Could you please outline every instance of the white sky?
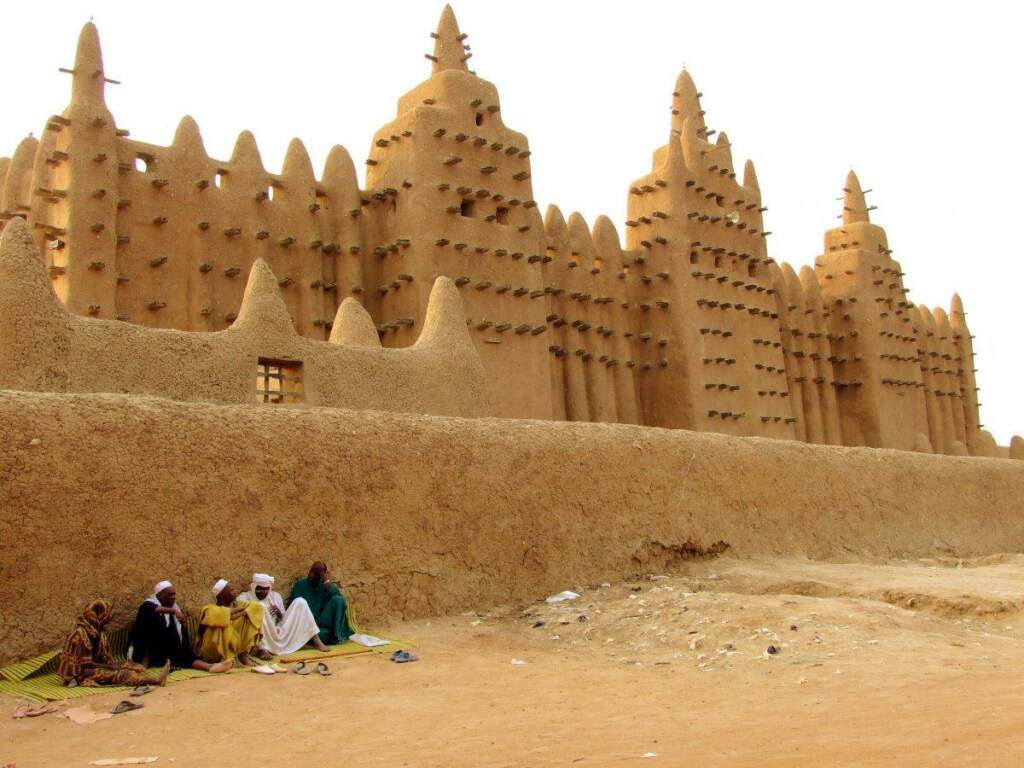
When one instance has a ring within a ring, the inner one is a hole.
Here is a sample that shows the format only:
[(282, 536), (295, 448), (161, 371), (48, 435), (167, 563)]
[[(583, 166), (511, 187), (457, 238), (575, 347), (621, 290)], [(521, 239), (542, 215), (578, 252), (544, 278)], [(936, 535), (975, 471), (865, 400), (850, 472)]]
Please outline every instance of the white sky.
[[(734, 0), (726, 4), (632, 0), (625, 2), (456, 0), (453, 5), (463, 31), (469, 32), (477, 73), (499, 86), (505, 122), (531, 139), (535, 198), (587, 217), (607, 213), (622, 231), (629, 182), (649, 170), (651, 152), (668, 137), (670, 96), (678, 71), (686, 65), (704, 96), (709, 126), (729, 133), (737, 168), (747, 156), (755, 161), (765, 203), (770, 255), (798, 266), (812, 262), (840, 210), (839, 195), (848, 168), (856, 169), (903, 269), (913, 302), (947, 307), (954, 289), (962, 295), (975, 341), (984, 424), (1004, 446), (1012, 433), (1023, 434), (1021, 321), (1013, 298), (1024, 301), (1024, 247), (1017, 227), (1024, 129), (1019, 81), (1024, 69), (1020, 5), (1003, 2), (777, 2)], [(254, 131), (267, 169), (277, 171), (293, 135), (304, 140), (318, 173), (332, 144), (345, 145), (361, 173), (373, 131), (394, 116), (398, 96), (429, 75), (430, 38), (444, 2), (397, 0), (369, 2), (136, 2), (52, 0), (6, 7), (0, 65), (7, 73), (0, 150), (9, 154), (23, 135), (41, 130), (47, 116), (65, 107), (70, 83), (57, 67), (71, 67), (79, 28), (91, 15), (101, 31), (107, 75), (124, 83), (110, 88), (108, 100), (117, 121), (137, 139), (167, 145), (182, 114), (197, 118), (210, 156), (227, 158), (240, 129)]]

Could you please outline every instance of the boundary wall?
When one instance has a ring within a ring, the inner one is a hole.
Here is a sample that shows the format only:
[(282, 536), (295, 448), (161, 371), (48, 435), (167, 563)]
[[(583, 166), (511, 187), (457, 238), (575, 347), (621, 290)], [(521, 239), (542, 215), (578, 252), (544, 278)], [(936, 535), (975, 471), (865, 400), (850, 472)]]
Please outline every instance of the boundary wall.
[(0, 664), (59, 644), (85, 600), (100, 595), (114, 599), (118, 620), (128, 620), (157, 579), (171, 578), (190, 611), (207, 599), (209, 584), (221, 576), (243, 583), (254, 570), (273, 572), (284, 586), (316, 559), (326, 559), (366, 624), (533, 600), (562, 589), (627, 575), (668, 570), (688, 558), (726, 551), (735, 556), (781, 555), (843, 560), (943, 554), (966, 556), (1024, 550), (1024, 465), (1015, 461), (819, 445), (622, 425), (441, 417), (364, 411), (209, 404), (120, 395), (81, 395), (0, 391), (0, 527), (6, 532), (0, 552)]

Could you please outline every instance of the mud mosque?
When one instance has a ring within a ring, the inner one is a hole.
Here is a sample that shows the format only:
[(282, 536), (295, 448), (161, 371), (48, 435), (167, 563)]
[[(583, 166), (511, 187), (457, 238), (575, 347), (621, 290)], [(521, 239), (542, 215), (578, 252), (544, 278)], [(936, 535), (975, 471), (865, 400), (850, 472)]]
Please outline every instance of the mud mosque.
[(825, 232), (822, 255), (798, 270), (768, 256), (763, 201), (753, 162), (736, 169), (727, 135), (709, 129), (698, 90), (686, 70), (675, 80), (666, 144), (654, 150), (651, 169), (629, 184), (624, 242), (607, 216), (588, 222), (551, 204), (543, 214), (531, 191), (531, 154), (526, 136), (506, 126), (496, 87), (469, 70), (470, 49), (450, 7), (445, 7), (433, 39), (429, 77), (399, 99), (396, 117), (372, 137), (362, 189), (350, 153), (336, 145), (318, 178), (301, 141), (291, 141), (280, 174), (265, 170), (253, 134), (242, 131), (228, 160), (208, 157), (196, 122), (185, 116), (168, 148), (145, 143), (120, 128), (103, 100), (107, 83), (96, 27), (85, 24), (72, 68), (70, 105), (0, 162), (0, 214), (6, 231), (0, 263), (0, 389), (77, 393), (127, 393), (193, 401), (350, 407), (429, 414), (607, 422), (944, 454), (1024, 458), (1024, 442), (1001, 449), (980, 425), (972, 339), (958, 295), (945, 310), (910, 302), (903, 274), (853, 172), (844, 180), (841, 224)]

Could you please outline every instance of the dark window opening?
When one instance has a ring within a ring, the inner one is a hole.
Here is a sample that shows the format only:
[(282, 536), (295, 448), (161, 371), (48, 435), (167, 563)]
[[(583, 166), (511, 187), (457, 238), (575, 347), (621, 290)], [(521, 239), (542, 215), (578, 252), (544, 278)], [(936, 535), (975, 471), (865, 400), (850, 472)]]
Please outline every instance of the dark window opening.
[(508, 225), (509, 213), (509, 209), (506, 207), (498, 207), (496, 210), (496, 217), (497, 223), (504, 225)]
[(749, 262), (748, 265), (747, 272), (749, 277), (755, 277), (757, 272), (756, 265), (754, 262)]
[(258, 358), (258, 364), (256, 386), (256, 400), (260, 403), (285, 404), (303, 402), (302, 362), (296, 361), (286, 361)]
[(475, 123), (477, 126), (481, 126), (483, 122), (483, 114), (478, 112), (475, 117)]
[(460, 209), (461, 215), (464, 217), (475, 217), (475, 201), (471, 199), (465, 199), (461, 202)]
[(694, 265), (698, 264), (698, 253), (695, 251), (691, 251), (689, 257), (690, 264)]
[(720, 268), (722, 264), (722, 260), (721, 256), (715, 256), (714, 259), (714, 265), (716, 268)]

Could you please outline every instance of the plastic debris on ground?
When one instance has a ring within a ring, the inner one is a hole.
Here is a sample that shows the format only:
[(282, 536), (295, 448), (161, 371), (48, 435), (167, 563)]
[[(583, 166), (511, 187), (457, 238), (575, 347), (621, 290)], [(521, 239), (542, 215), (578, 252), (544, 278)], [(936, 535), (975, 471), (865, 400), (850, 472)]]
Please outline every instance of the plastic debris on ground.
[(389, 644), (389, 641), (367, 634), (358, 633), (351, 635), (349, 639), (354, 642), (365, 647), (376, 647)]
[(574, 600), (580, 597), (580, 595), (574, 592), (566, 590), (555, 595), (546, 598), (546, 602), (549, 604), (554, 604), (566, 601)]

